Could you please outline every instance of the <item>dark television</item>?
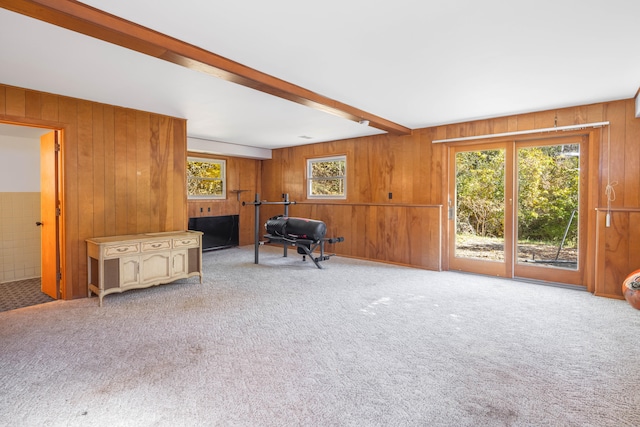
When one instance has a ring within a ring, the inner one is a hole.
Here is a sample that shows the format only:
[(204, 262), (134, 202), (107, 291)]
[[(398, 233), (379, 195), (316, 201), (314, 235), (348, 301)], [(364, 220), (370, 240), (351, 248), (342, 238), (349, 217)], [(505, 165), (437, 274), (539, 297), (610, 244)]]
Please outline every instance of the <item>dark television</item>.
[(224, 216), (202, 217), (189, 218), (188, 226), (189, 230), (194, 230), (203, 232), (203, 251), (221, 249), (239, 245), (239, 231), (238, 227), (239, 221), (239, 215), (228, 215)]

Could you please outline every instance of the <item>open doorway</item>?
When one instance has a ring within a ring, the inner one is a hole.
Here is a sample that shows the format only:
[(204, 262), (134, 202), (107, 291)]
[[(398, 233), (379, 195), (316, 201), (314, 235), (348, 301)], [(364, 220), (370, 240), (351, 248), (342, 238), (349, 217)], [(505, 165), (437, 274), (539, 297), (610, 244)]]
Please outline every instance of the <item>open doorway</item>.
[[(49, 129), (0, 123), (0, 216), (2, 220), (0, 224), (0, 311), (29, 306), (51, 301), (60, 297), (57, 282), (43, 290), (43, 277), (57, 279), (57, 271), (49, 272), (48, 269), (57, 270), (58, 261), (49, 262), (44, 260), (52, 254), (59, 254), (58, 236), (55, 232), (53, 240), (43, 230), (43, 207), (56, 211), (57, 206), (49, 207), (50, 202), (43, 202), (43, 194), (50, 193), (50, 189), (41, 189), (44, 181), (48, 187), (58, 187), (57, 159), (42, 159), (43, 142), (42, 137), (48, 134), (57, 139), (57, 132)], [(57, 229), (57, 218), (54, 222)]]

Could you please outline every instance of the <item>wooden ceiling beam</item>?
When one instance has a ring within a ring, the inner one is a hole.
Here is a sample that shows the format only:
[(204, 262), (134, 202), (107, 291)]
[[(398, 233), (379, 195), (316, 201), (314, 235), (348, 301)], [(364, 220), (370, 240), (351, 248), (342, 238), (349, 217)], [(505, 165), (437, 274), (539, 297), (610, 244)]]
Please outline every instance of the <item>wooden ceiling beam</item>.
[(357, 122), (368, 120), (370, 126), (398, 135), (411, 135), (411, 129), (375, 115), (316, 93), (259, 71), (198, 47), (76, 1), (64, 0), (0, 0), (0, 7), (27, 16), (129, 49), (201, 72), (294, 102)]

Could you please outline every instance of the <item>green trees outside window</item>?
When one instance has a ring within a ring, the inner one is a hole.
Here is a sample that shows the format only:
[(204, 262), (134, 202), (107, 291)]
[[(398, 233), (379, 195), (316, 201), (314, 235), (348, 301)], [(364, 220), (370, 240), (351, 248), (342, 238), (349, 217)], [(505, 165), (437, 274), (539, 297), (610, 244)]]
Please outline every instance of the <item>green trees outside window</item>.
[(308, 198), (346, 198), (346, 156), (339, 156), (338, 157), (311, 159), (307, 160), (308, 194)]
[(562, 240), (568, 225), (570, 225), (566, 238), (565, 245), (576, 246), (578, 234), (577, 221), (572, 221), (573, 213), (579, 209), (579, 144), (574, 145), (558, 145), (524, 148), (518, 149), (518, 230), (519, 240), (552, 242), (557, 244)]
[(187, 193), (189, 198), (226, 198), (225, 160), (219, 160), (203, 158), (197, 158), (189, 157), (187, 163)]
[[(557, 244), (565, 237), (565, 245), (576, 245), (578, 236), (577, 220), (572, 222), (573, 212), (578, 210), (579, 180), (579, 144), (526, 147), (517, 149), (517, 208), (518, 240), (547, 242)], [(456, 172), (457, 232), (486, 237), (504, 237), (505, 169), (505, 150), (484, 150), (458, 153), (456, 160)], [(566, 238), (564, 235), (569, 224), (570, 225)]]

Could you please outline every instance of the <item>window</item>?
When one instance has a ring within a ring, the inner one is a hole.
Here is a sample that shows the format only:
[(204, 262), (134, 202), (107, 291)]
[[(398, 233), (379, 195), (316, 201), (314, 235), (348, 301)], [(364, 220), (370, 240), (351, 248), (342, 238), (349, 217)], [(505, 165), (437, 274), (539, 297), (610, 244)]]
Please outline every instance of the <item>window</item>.
[(222, 160), (204, 158), (188, 157), (187, 162), (187, 190), (188, 198), (193, 199), (201, 198), (202, 199), (222, 199), (226, 198), (226, 162)]
[(346, 156), (337, 156), (335, 157), (307, 159), (307, 177), (308, 183), (307, 188), (308, 198), (321, 198), (346, 199)]

